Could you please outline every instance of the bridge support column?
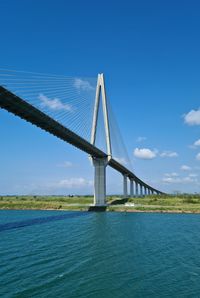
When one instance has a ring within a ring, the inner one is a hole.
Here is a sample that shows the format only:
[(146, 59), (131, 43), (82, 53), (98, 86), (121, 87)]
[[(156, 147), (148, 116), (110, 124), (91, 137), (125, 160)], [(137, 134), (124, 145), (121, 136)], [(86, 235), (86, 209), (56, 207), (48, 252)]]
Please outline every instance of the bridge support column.
[(142, 198), (143, 194), (143, 187), (141, 183), (140, 185), (140, 195)]
[(135, 181), (135, 194), (137, 198), (138, 195), (138, 182)]
[(146, 197), (147, 193), (147, 189), (148, 188), (144, 187), (144, 194)]
[(127, 175), (123, 175), (123, 197), (126, 198), (128, 197), (127, 188)]
[(102, 158), (93, 158), (93, 164), (95, 169), (94, 174), (94, 205), (97, 206), (105, 206), (106, 204), (106, 173), (107, 159)]
[(130, 179), (130, 197), (133, 197), (134, 195), (134, 188), (132, 187), (134, 187), (133, 183), (133, 179)]

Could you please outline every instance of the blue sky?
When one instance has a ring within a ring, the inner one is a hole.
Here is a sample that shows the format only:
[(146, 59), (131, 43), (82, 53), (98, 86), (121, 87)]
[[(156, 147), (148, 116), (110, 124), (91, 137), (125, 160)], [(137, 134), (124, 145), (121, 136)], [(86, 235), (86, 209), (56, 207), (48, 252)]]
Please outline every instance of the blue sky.
[[(105, 73), (107, 92), (124, 139), (135, 173), (150, 184), (166, 192), (180, 191), (185, 192), (200, 192), (200, 147), (198, 141), (200, 137), (200, 41), (199, 37), (200, 27), (200, 1), (102, 1), (98, 3), (94, 1), (7, 0), (0, 3), (1, 16), (0, 21), (1, 41), (0, 54), (0, 67), (4, 68), (77, 77), (94, 77), (101, 72)], [(86, 154), (4, 111), (0, 110), (0, 134), (1, 146), (0, 163), (1, 167), (0, 182), (0, 194), (45, 194), (92, 193), (93, 169)], [(122, 193), (122, 176), (108, 168), (108, 193)]]

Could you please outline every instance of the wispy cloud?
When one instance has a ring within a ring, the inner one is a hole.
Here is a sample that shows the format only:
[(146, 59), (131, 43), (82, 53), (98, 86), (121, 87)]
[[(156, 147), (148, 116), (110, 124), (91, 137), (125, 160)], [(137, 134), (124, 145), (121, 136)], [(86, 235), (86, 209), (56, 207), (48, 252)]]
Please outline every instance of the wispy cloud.
[(78, 78), (75, 78), (74, 82), (74, 86), (77, 90), (81, 91), (79, 90), (88, 91), (95, 90), (95, 86), (94, 88), (89, 81)]
[(166, 183), (167, 184), (198, 184), (198, 180), (197, 180), (196, 176), (194, 177), (187, 175), (189, 176), (183, 177), (172, 177), (174, 176), (168, 177), (164, 177), (162, 178), (162, 182)]
[(162, 182), (169, 184), (174, 183), (180, 183), (181, 181), (182, 180), (178, 177), (163, 177), (162, 180)]
[(44, 107), (46, 107), (52, 110), (59, 110), (72, 111), (72, 106), (68, 104), (64, 103), (58, 98), (54, 98), (52, 99), (48, 97), (41, 93), (42, 94), (39, 94), (38, 98), (39, 98), (41, 102), (41, 106)]
[(93, 181), (82, 177), (74, 178), (68, 178), (55, 181), (55, 180), (50, 182), (44, 181), (40, 184), (31, 186), (32, 190), (28, 192), (30, 192), (30, 194), (54, 194), (62, 193), (66, 195), (67, 193), (65, 192), (69, 191), (69, 193), (92, 193), (93, 187)]
[(177, 177), (180, 175), (178, 173), (174, 172), (170, 173), (165, 173), (164, 176), (169, 177)]
[(157, 151), (156, 150), (152, 150), (147, 148), (135, 148), (134, 153), (133, 151), (134, 156), (138, 158), (147, 160), (154, 159), (156, 157), (157, 153)]
[(72, 162), (68, 161), (66, 161), (61, 164), (56, 165), (59, 167), (68, 168), (73, 166)]
[(200, 160), (200, 154), (199, 152), (196, 156), (196, 158), (199, 162)]
[(196, 177), (187, 176), (187, 177), (182, 178), (182, 183), (198, 183), (198, 179), (197, 181)]
[(199, 139), (195, 141), (193, 145), (193, 146), (197, 147), (200, 146), (200, 139)]
[(64, 188), (68, 189), (75, 188), (83, 188), (94, 185), (92, 180), (85, 180), (87, 179), (80, 177), (82, 178), (73, 178), (60, 180), (55, 186), (58, 188)]
[[(166, 184), (198, 184), (198, 178), (197, 180), (198, 175), (194, 173), (191, 173), (184, 177), (175, 172), (171, 172), (173, 173), (168, 173), (164, 174), (164, 177), (162, 178), (162, 182)], [(184, 165), (183, 168), (188, 170), (192, 169), (189, 167)]]
[(191, 177), (195, 178), (193, 177), (198, 177), (198, 174), (194, 174), (192, 173), (187, 176)]
[(178, 153), (177, 152), (169, 151), (165, 151), (159, 154), (161, 155), (159, 156), (164, 157), (170, 157), (168, 158), (178, 157)]
[(184, 116), (184, 120), (186, 124), (191, 125), (200, 125), (200, 108), (197, 110), (192, 110), (186, 114)]
[(182, 165), (181, 168), (182, 171), (190, 171), (191, 169), (191, 167), (186, 165)]
[(139, 136), (136, 140), (136, 142), (140, 143), (145, 141), (147, 138), (145, 137)]

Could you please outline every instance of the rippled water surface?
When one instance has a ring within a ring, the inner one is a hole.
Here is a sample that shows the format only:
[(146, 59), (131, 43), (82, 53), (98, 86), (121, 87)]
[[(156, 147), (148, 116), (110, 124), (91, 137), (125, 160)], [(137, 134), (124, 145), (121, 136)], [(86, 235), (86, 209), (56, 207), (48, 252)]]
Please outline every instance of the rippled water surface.
[(200, 297), (200, 215), (137, 213), (108, 213), (40, 211), (0, 211), (0, 297), (49, 297), (96, 297), (143, 297)]

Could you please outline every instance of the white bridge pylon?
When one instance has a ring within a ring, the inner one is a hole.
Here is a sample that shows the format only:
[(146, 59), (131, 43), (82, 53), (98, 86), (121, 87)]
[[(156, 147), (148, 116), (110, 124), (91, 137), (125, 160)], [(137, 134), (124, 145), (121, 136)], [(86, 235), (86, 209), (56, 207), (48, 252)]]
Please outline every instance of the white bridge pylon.
[(112, 153), (110, 133), (110, 129), (107, 102), (105, 84), (104, 79), (104, 74), (98, 74), (96, 92), (94, 110), (92, 126), (91, 139), (91, 144), (95, 146), (97, 128), (97, 124), (98, 120), (100, 103), (101, 97), (102, 99), (103, 114), (104, 122), (106, 140), (107, 156), (106, 158), (96, 158), (92, 157), (94, 168), (94, 206), (104, 206), (106, 203), (106, 167), (112, 157)]

